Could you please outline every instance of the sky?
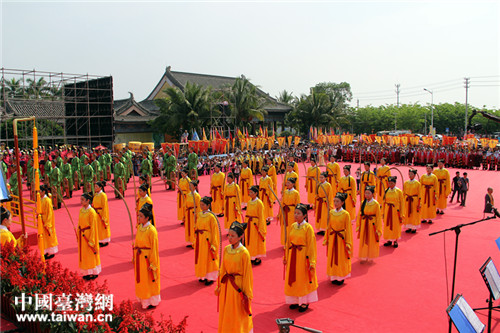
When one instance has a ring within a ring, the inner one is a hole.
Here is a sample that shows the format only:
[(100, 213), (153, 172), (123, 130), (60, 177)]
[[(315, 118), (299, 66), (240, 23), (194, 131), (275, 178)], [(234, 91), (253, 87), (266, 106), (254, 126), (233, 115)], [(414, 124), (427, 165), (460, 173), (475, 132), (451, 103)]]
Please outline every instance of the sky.
[(229, 76), (244, 75), (266, 92), (275, 97), (284, 89), (298, 96), (309, 93), (309, 88), (321, 82), (349, 82), (353, 95), (352, 106), (397, 104), (396, 84), (400, 84), (400, 103), (466, 103), (464, 77), (470, 78), (468, 101), (472, 106), (500, 109), (500, 1), (179, 1), (34, 1), (30, 2), (0, 0), (1, 22), (1, 67), (113, 76), (115, 99), (127, 98), (132, 91), (136, 100), (144, 100), (161, 78), (167, 66), (177, 71)]

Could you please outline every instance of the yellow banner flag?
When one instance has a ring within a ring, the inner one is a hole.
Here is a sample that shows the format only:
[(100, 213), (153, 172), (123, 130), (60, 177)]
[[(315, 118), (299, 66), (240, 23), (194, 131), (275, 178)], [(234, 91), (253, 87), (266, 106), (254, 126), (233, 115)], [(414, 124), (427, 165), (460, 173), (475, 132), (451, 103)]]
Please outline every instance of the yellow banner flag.
[(497, 147), (498, 143), (498, 139), (491, 139), (488, 144), (490, 145), (488, 146), (492, 149), (495, 149), (493, 148)]
[(288, 144), (288, 146), (291, 147), (293, 138), (294, 137), (290, 136), (287, 138)]
[(382, 137), (380, 136), (375, 136), (375, 141), (379, 144), (383, 143), (382, 142)]
[(407, 136), (403, 136), (402, 138), (401, 136), (401, 141), (402, 145), (406, 146), (407, 144), (408, 146), (408, 138)]
[(285, 137), (278, 137), (277, 140), (280, 147), (281, 148), (283, 146), (285, 141)]
[(484, 147), (488, 146), (490, 139), (488, 138), (480, 138), (481, 145)]
[(296, 148), (300, 142), (300, 137), (295, 136), (294, 139), (294, 144)]

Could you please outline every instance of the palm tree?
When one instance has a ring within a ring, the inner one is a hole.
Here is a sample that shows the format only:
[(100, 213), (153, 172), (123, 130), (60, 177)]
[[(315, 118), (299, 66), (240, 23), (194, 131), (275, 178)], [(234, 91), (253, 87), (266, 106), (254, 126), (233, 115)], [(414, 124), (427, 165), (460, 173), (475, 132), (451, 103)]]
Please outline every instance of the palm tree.
[(34, 99), (39, 99), (45, 97), (43, 96), (47, 96), (50, 90), (50, 86), (48, 88), (47, 81), (42, 77), (35, 81), (34, 79), (29, 78), (26, 80), (28, 84), (27, 93), (28, 97)]
[(278, 102), (292, 106), (293, 105), (297, 102), (297, 99), (294, 95), (293, 97), (293, 93), (289, 93), (287, 90), (283, 90), (276, 99), (277, 99)]
[(232, 114), (235, 119), (236, 126), (239, 127), (246, 125), (250, 122), (255, 119), (263, 121), (267, 111), (264, 109), (265, 99), (258, 94), (257, 87), (250, 83), (250, 81), (244, 77), (237, 77), (230, 91), (230, 102), (232, 105)]

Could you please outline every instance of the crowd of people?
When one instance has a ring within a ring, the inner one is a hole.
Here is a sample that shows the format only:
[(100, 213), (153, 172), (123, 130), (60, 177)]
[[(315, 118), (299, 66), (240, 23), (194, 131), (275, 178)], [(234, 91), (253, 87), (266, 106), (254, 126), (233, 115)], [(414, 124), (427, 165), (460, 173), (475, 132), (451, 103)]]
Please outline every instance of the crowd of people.
[[(379, 257), (379, 244), (397, 249), (402, 231), (414, 235), (423, 223), (431, 224), (455, 198), (464, 206), (469, 188), (466, 171), (451, 178), (446, 166), (469, 169), (500, 170), (499, 150), (454, 150), (450, 148), (403, 147), (325, 146), (303, 144), (293, 148), (255, 151), (237, 151), (233, 154), (199, 157), (192, 148), (178, 157), (171, 151), (145, 151), (134, 153), (127, 148), (115, 153), (105, 150), (91, 150), (80, 147), (59, 147), (39, 150), (42, 208), (43, 236), (46, 260), (53, 258), (59, 252), (53, 210), (61, 208), (61, 203), (81, 189), (79, 223), (77, 228), (79, 267), (84, 280), (96, 279), (101, 271), (100, 250), (111, 242), (111, 226), (106, 188), (111, 186), (116, 198), (122, 198), (129, 187), (131, 177), (139, 175), (140, 183), (136, 195), (136, 216), (137, 228), (134, 246), (134, 270), (136, 295), (143, 308), (155, 308), (160, 302), (160, 260), (154, 210), (152, 178), (159, 175), (163, 181), (165, 191), (176, 191), (177, 203), (176, 218), (184, 225), (186, 246), (194, 249), (195, 277), (206, 286), (216, 283), (216, 293), (219, 298), (219, 332), (252, 332), (253, 266), (261, 265), (267, 254), (268, 226), (275, 217), (280, 223), (280, 240), (284, 250), (283, 261), (285, 268), (285, 303), (302, 313), (318, 300), (317, 256), (316, 239), (323, 236), (323, 244), (327, 249), (327, 276), (333, 285), (341, 285), (351, 274), (351, 262), (356, 244), (361, 264)], [(30, 191), (31, 198), (35, 199), (33, 153), (27, 150), (20, 157), (22, 177)], [(17, 196), (19, 192), (13, 154), (6, 150), (0, 161), (3, 170), (8, 179), (12, 195)], [(417, 178), (417, 170), (411, 168), (401, 190), (396, 186), (397, 178), (391, 172), (389, 164), (426, 165), (426, 173)], [(2, 207), (0, 233), (2, 245), (8, 241), (23, 246), (26, 234), (17, 241), (8, 230), (12, 212)], [(485, 197), (485, 213), (497, 214), (491, 187)], [(198, 190), (201, 179), (198, 175), (210, 175), (210, 191), (203, 197)], [(338, 165), (339, 161), (364, 165), (356, 180), (351, 173), (353, 164)], [(227, 231), (229, 244), (222, 249), (221, 229)], [(278, 174), (283, 174), (282, 186), (278, 187)], [(274, 217), (275, 206), (279, 206), (279, 215)], [(301, 185), (307, 195), (301, 198)], [(304, 162), (304, 170), (300, 171), (299, 162)]]

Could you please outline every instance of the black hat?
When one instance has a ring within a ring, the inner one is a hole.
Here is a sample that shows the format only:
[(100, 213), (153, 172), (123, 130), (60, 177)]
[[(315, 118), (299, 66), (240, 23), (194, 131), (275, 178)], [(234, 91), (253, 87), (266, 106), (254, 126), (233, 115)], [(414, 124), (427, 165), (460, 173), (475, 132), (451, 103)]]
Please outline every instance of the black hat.
[(386, 179), (388, 179), (388, 182), (396, 182), (397, 178), (396, 176), (390, 176)]
[(351, 165), (346, 165), (342, 168), (344, 169), (351, 170)]
[(288, 180), (286, 181), (289, 181), (293, 184), (295, 184), (297, 180), (298, 179), (294, 177), (290, 177), (286, 179)]
[(367, 190), (373, 193), (375, 192), (375, 186), (367, 186), (366, 185), (365, 190)]
[(337, 198), (344, 202), (345, 202), (348, 196), (348, 194), (346, 193), (337, 192), (337, 195), (336, 193), (335, 198)]
[(414, 174), (417, 174), (418, 173), (416, 169), (411, 169), (408, 171)]
[(212, 198), (208, 196), (204, 196), (200, 201), (209, 206), (212, 202), (213, 200)]
[(231, 225), (229, 229), (234, 231), (241, 237), (243, 234), (247, 226), (247, 223), (241, 223), (237, 221), (234, 221)]

